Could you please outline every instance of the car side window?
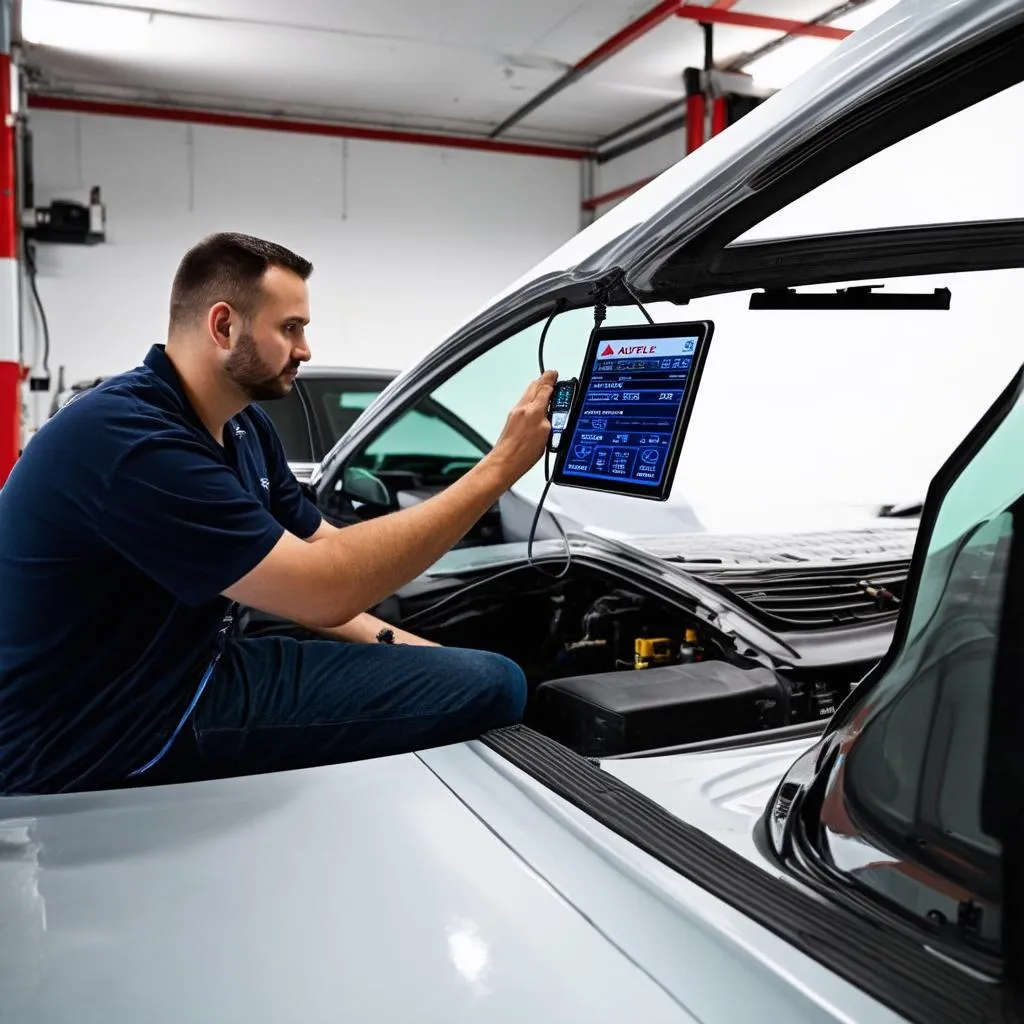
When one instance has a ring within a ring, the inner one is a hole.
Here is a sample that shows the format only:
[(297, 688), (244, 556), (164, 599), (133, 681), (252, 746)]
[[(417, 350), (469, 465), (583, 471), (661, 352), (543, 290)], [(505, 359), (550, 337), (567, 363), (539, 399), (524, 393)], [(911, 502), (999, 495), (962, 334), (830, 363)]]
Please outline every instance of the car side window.
[(846, 756), (844, 793), (854, 821), (880, 845), (899, 852), (922, 870), (914, 874), (877, 864), (857, 873), (861, 881), (932, 921), (959, 921), (965, 901), (977, 901), (978, 918), (973, 937), (986, 944), (998, 941), (1001, 864), (1001, 844), (982, 827), (982, 805), (995, 668), (1010, 555), (1024, 511), (1024, 479), (1015, 471), (1024, 441), (1024, 402), (1019, 402), (968, 463), (944, 496), (931, 535), (904, 646), (864, 709), (864, 721)]
[(304, 381), (314, 417), (318, 425), (326, 453), (350, 429), (360, 415), (376, 398), (385, 385), (386, 380), (341, 378), (335, 377), (311, 377)]
[(309, 462), (314, 461), (310, 428), (304, 404), (297, 388), (293, 387), (290, 393), (283, 398), (257, 403), (269, 416), (280, 437), (289, 462)]
[(446, 459), (478, 460), (486, 452), (429, 408), (413, 408), (401, 416), (372, 441), (365, 450), (364, 457), (378, 466), (399, 462), (406, 456), (433, 456)]

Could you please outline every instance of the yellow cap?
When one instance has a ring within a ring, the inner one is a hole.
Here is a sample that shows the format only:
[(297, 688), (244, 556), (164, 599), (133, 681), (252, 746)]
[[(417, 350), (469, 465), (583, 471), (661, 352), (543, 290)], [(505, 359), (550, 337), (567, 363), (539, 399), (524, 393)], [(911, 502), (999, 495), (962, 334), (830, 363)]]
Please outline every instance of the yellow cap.
[(685, 630), (685, 639), (687, 643), (692, 643), (697, 641), (697, 630), (690, 628)]

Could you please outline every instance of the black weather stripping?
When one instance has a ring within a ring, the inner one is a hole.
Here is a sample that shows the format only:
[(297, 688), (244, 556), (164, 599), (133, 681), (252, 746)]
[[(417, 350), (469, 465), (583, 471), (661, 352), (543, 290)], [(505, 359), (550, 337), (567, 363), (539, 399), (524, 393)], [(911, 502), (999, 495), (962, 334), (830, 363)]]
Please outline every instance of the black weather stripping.
[(820, 293), (799, 292), (791, 288), (770, 289), (752, 294), (749, 306), (750, 310), (932, 310), (949, 311), (951, 304), (951, 291), (947, 288), (938, 288), (930, 293), (885, 293), (876, 291), (884, 285), (864, 285)]
[(931, 954), (908, 931), (888, 928), (840, 903), (830, 903), (764, 871), (571, 750), (526, 727), (515, 726), (486, 733), (481, 741), (532, 777), (616, 833), (775, 934), (910, 1021), (920, 1024), (1009, 1024), (1016, 1019), (1002, 1004), (1002, 989), (977, 975), (951, 968), (949, 963)]

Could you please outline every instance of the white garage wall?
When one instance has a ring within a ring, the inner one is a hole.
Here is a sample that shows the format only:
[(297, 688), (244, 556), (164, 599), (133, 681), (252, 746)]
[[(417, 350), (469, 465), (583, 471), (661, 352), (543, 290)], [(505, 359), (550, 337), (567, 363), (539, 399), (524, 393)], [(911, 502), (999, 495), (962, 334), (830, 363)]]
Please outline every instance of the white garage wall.
[[(52, 335), (51, 374), (63, 363), (68, 381), (117, 372), (138, 363), (150, 344), (165, 339), (168, 292), (176, 264), (189, 245), (213, 230), (236, 230), (267, 237), (295, 249), (316, 264), (311, 286), (312, 322), (309, 333), (316, 363), (401, 368), (433, 346), (492, 295), (571, 236), (578, 228), (580, 169), (571, 161), (47, 111), (32, 112), (37, 205), (58, 197), (87, 200), (89, 186), (100, 185), (107, 208), (108, 242), (94, 247), (38, 245), (39, 286)], [(30, 322), (25, 336), (30, 360), (35, 335)], [(35, 398), (36, 411), (48, 407), (49, 397)]]
[[(686, 152), (685, 130), (679, 130), (622, 156), (596, 167), (594, 178), (594, 194), (600, 196), (655, 176), (672, 166), (684, 157)], [(600, 215), (612, 209), (621, 199), (601, 206), (596, 212)]]

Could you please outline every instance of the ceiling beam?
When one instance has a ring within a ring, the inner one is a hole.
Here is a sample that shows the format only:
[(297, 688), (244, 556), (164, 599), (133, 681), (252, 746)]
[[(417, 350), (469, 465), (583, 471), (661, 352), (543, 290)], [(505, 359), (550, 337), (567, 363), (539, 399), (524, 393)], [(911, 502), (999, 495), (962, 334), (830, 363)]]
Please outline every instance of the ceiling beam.
[[(684, 101), (683, 97), (663, 106), (616, 130), (595, 144), (599, 163), (608, 161), (607, 147), (667, 117), (675, 117)], [(756, 49), (742, 53), (717, 65), (718, 70), (735, 73), (746, 73), (745, 68), (750, 64), (785, 45), (793, 39), (793, 35), (787, 34), (776, 38)], [(872, 0), (844, 0), (807, 23), (826, 25), (874, 1)], [(740, 0), (716, 0), (712, 7), (728, 9)], [(620, 156), (638, 146), (625, 144), (608, 151)], [(648, 139), (645, 135), (636, 137), (644, 140)]]
[(591, 149), (498, 140), (483, 137), (407, 130), (222, 112), (209, 110), (92, 99), (36, 93), (29, 93), (29, 109), (58, 111), (262, 130), (329, 137), (400, 143), (415, 145), (581, 161), (593, 155)]
[(780, 32), (793, 36), (806, 36), (838, 41), (844, 40), (852, 34), (852, 30), (839, 28), (834, 26), (812, 22), (803, 22), (791, 19), (690, 4), (682, 4), (675, 13), (678, 17), (699, 22), (703, 24), (718, 24)]
[[(721, 69), (729, 71), (738, 71), (750, 64), (785, 45), (793, 39), (793, 35), (787, 34), (773, 40), (754, 50), (739, 55), (734, 59), (723, 65)], [(809, 24), (826, 24), (855, 11), (874, 0), (844, 0), (812, 20)]]
[(622, 126), (596, 142), (594, 147), (599, 153), (606, 147), (670, 115), (677, 115), (684, 110), (685, 102), (685, 97), (680, 97)]
[(847, 38), (849, 31), (818, 22), (802, 22), (791, 19), (733, 11), (739, 0), (717, 0), (709, 6), (689, 4), (681, 0), (662, 0), (582, 58), (552, 83), (504, 119), (490, 134), (490, 139), (495, 139), (590, 72), (674, 16), (709, 24), (724, 24), (780, 32), (790, 36), (802, 35), (837, 40)]
[(614, 160), (686, 127), (688, 119), (685, 109), (677, 103), (675, 115), (665, 120), (644, 132), (634, 135), (627, 141), (599, 150), (594, 158), (599, 166)]
[[(645, 134), (636, 136), (629, 141), (610, 149), (606, 146), (665, 117), (677, 113), (680, 100), (666, 105), (610, 134), (596, 144), (597, 153), (596, 160), (600, 164), (625, 154), (681, 126), (678, 120), (674, 118)], [(794, 36), (786, 34), (753, 51), (742, 54), (731, 61), (718, 66), (720, 70), (741, 74), (746, 66), (789, 42)], [(599, 206), (627, 197), (654, 179), (649, 177), (619, 188), (610, 193), (585, 200), (582, 205), (584, 210), (595, 211)], [(872, 2), (872, 0), (844, 0), (817, 17), (809, 24), (826, 24)], [(717, 0), (711, 7), (730, 9), (739, 0)]]
[(511, 114), (490, 133), (490, 138), (496, 138), (555, 96), (619, 52), (677, 14), (680, 6), (679, 0), (663, 0), (586, 55), (559, 78)]

